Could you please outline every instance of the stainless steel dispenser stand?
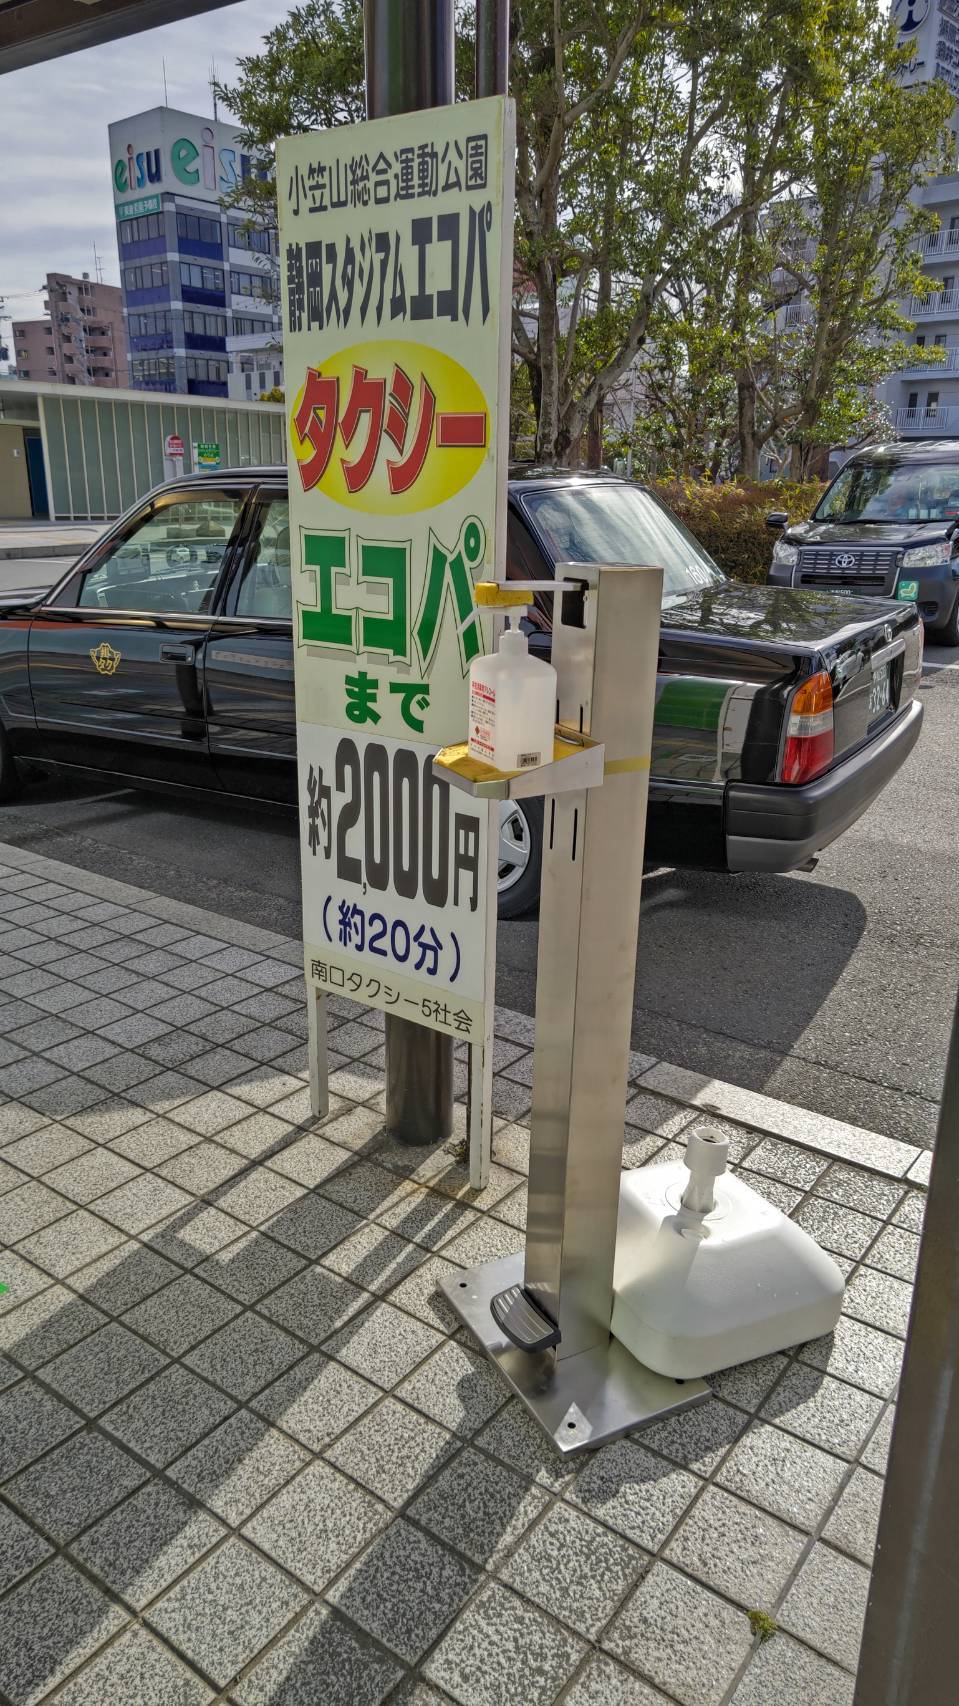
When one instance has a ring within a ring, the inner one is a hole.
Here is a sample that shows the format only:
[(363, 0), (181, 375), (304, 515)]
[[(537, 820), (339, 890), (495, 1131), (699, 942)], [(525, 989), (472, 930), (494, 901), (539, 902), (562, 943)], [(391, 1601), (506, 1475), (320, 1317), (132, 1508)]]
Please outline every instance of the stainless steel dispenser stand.
[(702, 1402), (710, 1392), (704, 1382), (670, 1380), (643, 1367), (610, 1335), (615, 1251), (662, 587), (661, 569), (564, 564), (557, 575), (584, 588), (555, 600), (552, 659), (558, 674), (557, 761), (536, 771), (478, 781), (465, 762), (461, 778), (446, 754), (435, 761), (452, 784), (501, 797), (545, 793), (527, 1236), (525, 1252), (473, 1268), (442, 1285), (452, 1306), (559, 1449), (567, 1453), (602, 1443), (654, 1418)]

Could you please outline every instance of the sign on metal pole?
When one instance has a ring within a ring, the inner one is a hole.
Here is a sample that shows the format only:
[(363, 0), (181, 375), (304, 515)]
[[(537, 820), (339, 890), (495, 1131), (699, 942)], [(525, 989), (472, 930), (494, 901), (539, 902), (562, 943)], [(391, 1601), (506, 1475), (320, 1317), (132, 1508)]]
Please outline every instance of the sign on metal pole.
[(495, 838), (488, 803), (456, 795), (431, 772), (436, 749), (466, 738), (468, 666), (492, 642), (487, 618), (475, 608), (473, 585), (504, 573), (508, 418), (513, 146), (513, 108), (502, 96), (282, 140), (277, 150), (294, 587), (294, 649), (306, 976), (315, 995), (336, 994), (466, 1040), (489, 1058), (495, 919)]
[(183, 472), (185, 449), (182, 437), (177, 433), (169, 433), (164, 440), (164, 478), (170, 480), (181, 477)]

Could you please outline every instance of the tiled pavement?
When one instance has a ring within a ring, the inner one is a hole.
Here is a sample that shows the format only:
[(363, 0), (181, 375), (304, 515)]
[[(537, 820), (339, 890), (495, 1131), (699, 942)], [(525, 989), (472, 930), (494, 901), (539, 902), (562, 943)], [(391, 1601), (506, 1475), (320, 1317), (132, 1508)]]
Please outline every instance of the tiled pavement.
[[(66, 1706), (187, 1706), (217, 1700), (241, 1706), (441, 1706), (532, 1706), (560, 1699), (569, 1706), (849, 1706), (924, 1198), (913, 1185), (737, 1124), (728, 1127), (743, 1175), (835, 1252), (850, 1281), (836, 1336), (717, 1376), (709, 1405), (569, 1463), (554, 1456), (456, 1326), (435, 1285), (456, 1266), (521, 1247), (530, 1096), (530, 1020), (504, 1012), (498, 1020), (495, 1157), (489, 1187), (477, 1197), (456, 1154), (402, 1150), (383, 1134), (383, 1035), (375, 1015), (332, 1001), (330, 1117), (312, 1121), (306, 1084), (305, 1016), (298, 944), (11, 849), (0, 848), (0, 1643), (0, 1698), (17, 1706), (54, 1699)], [(625, 1165), (673, 1154), (696, 1109), (647, 1087), (664, 1069), (635, 1055)], [(763, 1644), (749, 1622), (751, 1611), (771, 1613), (779, 1630)]]

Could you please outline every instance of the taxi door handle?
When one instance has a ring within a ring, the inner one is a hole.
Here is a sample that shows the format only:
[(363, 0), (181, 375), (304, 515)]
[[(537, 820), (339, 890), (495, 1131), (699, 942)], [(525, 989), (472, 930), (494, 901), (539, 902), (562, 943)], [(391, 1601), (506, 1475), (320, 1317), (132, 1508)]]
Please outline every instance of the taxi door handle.
[(159, 651), (160, 658), (169, 661), (190, 663), (195, 661), (196, 652), (193, 646), (184, 644), (179, 645), (169, 644), (161, 644)]

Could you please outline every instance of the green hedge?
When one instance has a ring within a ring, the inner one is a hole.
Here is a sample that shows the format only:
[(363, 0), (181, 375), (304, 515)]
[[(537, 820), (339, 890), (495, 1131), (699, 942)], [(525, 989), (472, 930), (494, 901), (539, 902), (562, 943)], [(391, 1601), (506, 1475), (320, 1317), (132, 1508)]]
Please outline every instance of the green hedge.
[(727, 574), (736, 579), (757, 583), (765, 582), (776, 534), (765, 527), (765, 515), (774, 510), (787, 510), (791, 522), (808, 518), (826, 488), (822, 482), (791, 483), (782, 481), (738, 484), (714, 484), (708, 481), (662, 480), (653, 483), (653, 489), (669, 505)]

